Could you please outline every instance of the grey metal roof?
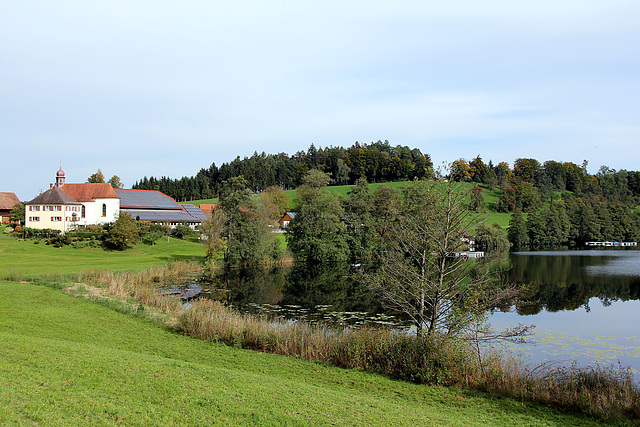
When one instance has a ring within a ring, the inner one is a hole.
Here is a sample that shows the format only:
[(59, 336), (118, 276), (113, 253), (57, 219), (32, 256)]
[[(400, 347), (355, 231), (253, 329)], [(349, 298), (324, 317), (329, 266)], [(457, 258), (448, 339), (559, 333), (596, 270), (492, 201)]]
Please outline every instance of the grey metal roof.
[(146, 190), (115, 189), (116, 194), (120, 197), (120, 208), (161, 209), (182, 210), (182, 207), (170, 197), (158, 191)]
[(135, 220), (155, 222), (173, 222), (196, 223), (201, 222), (201, 219), (190, 215), (188, 213), (180, 211), (149, 211), (127, 210), (123, 210), (123, 212), (127, 212)]
[(69, 204), (73, 204), (78, 205), (81, 204), (58, 188), (58, 187), (54, 187), (41, 194), (32, 200), (26, 203), (27, 205), (36, 204), (64, 205)]
[(187, 212), (190, 215), (201, 220), (205, 220), (207, 217), (201, 209), (192, 204), (182, 204), (182, 206)]

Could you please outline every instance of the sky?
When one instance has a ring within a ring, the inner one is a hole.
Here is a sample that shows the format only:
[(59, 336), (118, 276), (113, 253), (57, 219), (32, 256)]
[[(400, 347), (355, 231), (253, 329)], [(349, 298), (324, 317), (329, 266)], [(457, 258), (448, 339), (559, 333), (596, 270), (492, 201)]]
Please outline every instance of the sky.
[(588, 164), (588, 171), (595, 174), (603, 164), (614, 169), (639, 170), (640, 112), (640, 4), (637, 0), (469, 1), (318, 1), (114, 0), (106, 1), (0, 1), (0, 132), (2, 167), (0, 190), (14, 192), (26, 202), (48, 188), (61, 164), (68, 182), (85, 182), (99, 167), (107, 178), (117, 174), (128, 188), (145, 176), (178, 178), (258, 152), (291, 154), (309, 147), (347, 146), (381, 140), (418, 149), (430, 155), (435, 165), (461, 158), (512, 162), (519, 157)]

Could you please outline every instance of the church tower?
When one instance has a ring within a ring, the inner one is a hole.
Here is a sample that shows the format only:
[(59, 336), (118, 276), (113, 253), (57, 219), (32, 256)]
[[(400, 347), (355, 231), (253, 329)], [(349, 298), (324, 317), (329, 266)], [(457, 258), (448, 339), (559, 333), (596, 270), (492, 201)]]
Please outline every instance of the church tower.
[(61, 188), (65, 183), (65, 175), (64, 171), (60, 168), (56, 174), (56, 182), (55, 186), (58, 188)]

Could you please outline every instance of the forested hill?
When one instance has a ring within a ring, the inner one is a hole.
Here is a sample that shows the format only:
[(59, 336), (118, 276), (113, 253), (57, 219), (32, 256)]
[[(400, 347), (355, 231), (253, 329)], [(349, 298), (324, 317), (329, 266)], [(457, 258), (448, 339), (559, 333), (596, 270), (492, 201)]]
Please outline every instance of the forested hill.
[[(521, 158), (515, 160), (513, 170), (507, 164), (487, 165), (478, 157), (471, 161), (457, 160), (450, 167), (450, 179), (457, 181), (472, 181), (499, 188), (499, 198), (490, 208), (499, 212), (512, 212), (508, 236), (513, 248), (522, 250), (552, 248), (574, 244), (581, 246), (590, 241), (620, 241), (635, 242), (640, 241), (640, 211), (637, 207), (640, 203), (640, 172), (623, 170), (617, 171), (603, 165), (595, 176), (586, 172), (586, 162), (581, 166), (567, 162), (547, 161), (542, 164), (535, 159)], [(473, 193), (477, 195), (481, 194), (481, 188), (475, 187)], [(479, 202), (474, 205), (483, 205), (479, 195)]]
[(330, 174), (334, 184), (338, 185), (353, 184), (359, 177), (366, 177), (370, 183), (379, 182), (397, 181), (434, 176), (432, 160), (428, 154), (424, 154), (418, 149), (399, 145), (394, 147), (387, 141), (361, 145), (357, 142), (349, 148), (339, 147), (317, 148), (312, 144), (306, 152), (300, 151), (292, 155), (281, 153), (276, 154), (254, 153), (251, 157), (237, 158), (228, 163), (224, 163), (219, 167), (214, 163), (207, 169), (202, 169), (194, 176), (177, 179), (146, 177), (136, 182), (132, 188), (161, 191), (179, 201), (184, 201), (217, 197), (222, 183), (236, 176), (244, 176), (253, 192), (259, 192), (271, 186), (277, 186), (286, 189), (291, 189), (300, 185), (303, 178), (310, 169), (317, 169)]

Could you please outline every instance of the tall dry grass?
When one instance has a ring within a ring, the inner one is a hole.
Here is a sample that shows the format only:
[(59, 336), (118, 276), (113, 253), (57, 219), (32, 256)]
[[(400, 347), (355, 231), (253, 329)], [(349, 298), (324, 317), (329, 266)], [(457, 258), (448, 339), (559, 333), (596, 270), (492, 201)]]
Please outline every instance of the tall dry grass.
[(97, 287), (105, 289), (114, 297), (123, 299), (132, 298), (146, 305), (154, 307), (170, 315), (177, 315), (180, 311), (182, 305), (180, 299), (167, 297), (161, 291), (175, 285), (179, 286), (184, 284), (190, 277), (202, 271), (201, 263), (193, 262), (180, 261), (163, 266), (154, 266), (138, 271), (130, 272), (116, 272), (105, 270), (90, 270), (82, 272), (78, 275), (78, 281), (89, 283)]
[(640, 418), (640, 391), (630, 371), (613, 367), (557, 367), (544, 365), (528, 370), (518, 360), (495, 351), (488, 351), (479, 356), (470, 342), (434, 337), (419, 338), (385, 329), (364, 328), (335, 330), (328, 327), (278, 319), (268, 319), (237, 312), (216, 301), (204, 299), (193, 302), (189, 309), (183, 310), (179, 299), (165, 297), (159, 290), (177, 284), (201, 269), (198, 263), (177, 262), (169, 267), (153, 267), (138, 272), (116, 273), (105, 271), (84, 272), (80, 279), (107, 288), (112, 295), (122, 298), (132, 298), (159, 309), (175, 319), (174, 326), (180, 333), (203, 340), (221, 342), (232, 346), (328, 363), (345, 368), (362, 370), (416, 383), (455, 386), (505, 395), (523, 401), (542, 403), (569, 410), (581, 411), (605, 420), (616, 420), (628, 423), (637, 423)]

